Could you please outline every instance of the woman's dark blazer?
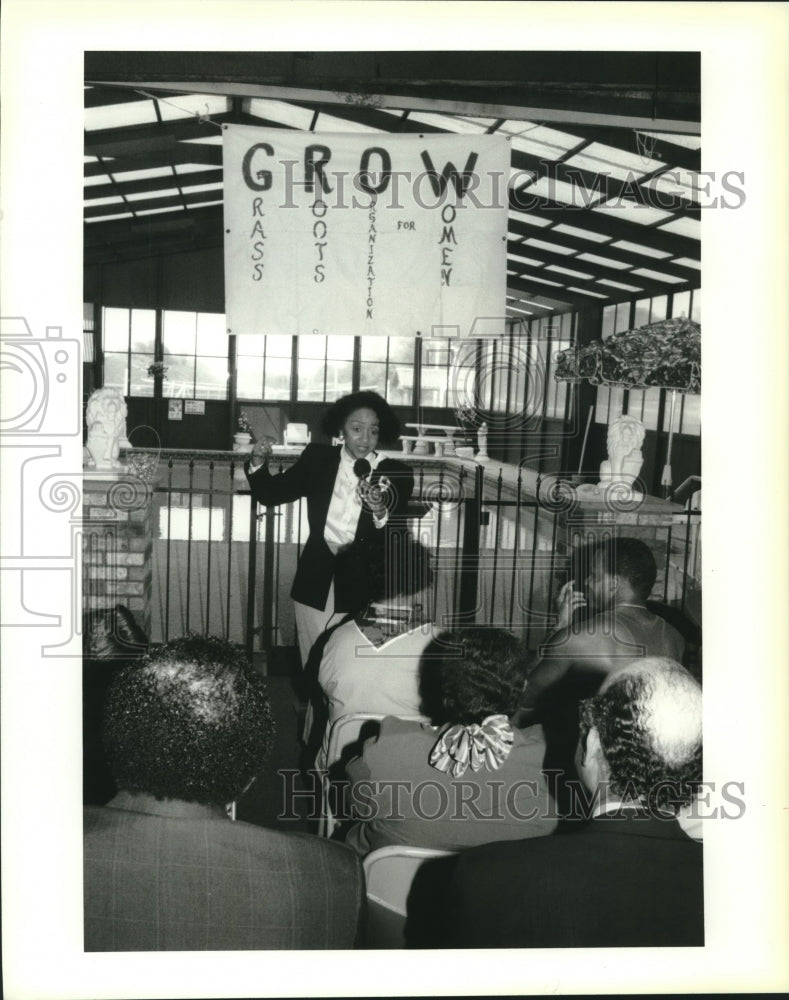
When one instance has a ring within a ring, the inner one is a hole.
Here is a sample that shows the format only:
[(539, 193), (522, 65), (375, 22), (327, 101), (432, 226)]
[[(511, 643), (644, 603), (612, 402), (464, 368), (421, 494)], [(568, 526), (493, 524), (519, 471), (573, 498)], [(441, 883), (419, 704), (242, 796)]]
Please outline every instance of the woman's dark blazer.
[(352, 548), (361, 556), (357, 560), (333, 555), (324, 539), (324, 529), (340, 460), (341, 447), (310, 442), (292, 467), (274, 476), (266, 466), (247, 474), (253, 498), (262, 505), (275, 506), (306, 497), (310, 533), (300, 557), (290, 595), (295, 601), (323, 610), (333, 578), (335, 611), (356, 612), (370, 600), (369, 584), (359, 578), (358, 567), (379, 552), (382, 560), (386, 538), (392, 531), (405, 529), (408, 503), (414, 488), (414, 474), (407, 465), (394, 459), (381, 459), (372, 475), (373, 484), (384, 475), (390, 480), (391, 498), (387, 523), (383, 529), (376, 528), (370, 510), (363, 506)]

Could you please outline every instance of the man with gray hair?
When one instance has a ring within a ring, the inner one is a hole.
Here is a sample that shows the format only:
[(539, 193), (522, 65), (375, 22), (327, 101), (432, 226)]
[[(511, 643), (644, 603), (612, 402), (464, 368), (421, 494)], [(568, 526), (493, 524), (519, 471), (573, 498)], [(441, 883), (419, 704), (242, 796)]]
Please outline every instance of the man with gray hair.
[(576, 833), (489, 845), (464, 852), (457, 861), (445, 899), (445, 912), (452, 915), (444, 947), (563, 947), (702, 946), (704, 942), (702, 846), (684, 834), (676, 819), (677, 811), (691, 802), (702, 776), (702, 709), (700, 685), (678, 662), (665, 658), (644, 658), (609, 674), (597, 694), (581, 704), (581, 732), (576, 759), (582, 784), (588, 793), (588, 823)]

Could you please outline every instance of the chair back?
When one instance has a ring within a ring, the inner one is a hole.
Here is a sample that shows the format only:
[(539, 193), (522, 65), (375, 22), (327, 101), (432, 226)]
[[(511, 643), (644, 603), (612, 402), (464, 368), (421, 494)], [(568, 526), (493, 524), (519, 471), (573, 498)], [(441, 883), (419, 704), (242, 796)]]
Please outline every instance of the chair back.
[(368, 948), (383, 948), (400, 949), (405, 947), (405, 934), (408, 898), (416, 874), (425, 863), (435, 859), (452, 856), (455, 852), (405, 845), (392, 845), (373, 851), (362, 860), (366, 882), (368, 921), (366, 944)]
[[(332, 806), (332, 770), (339, 771), (338, 765), (354, 755), (350, 749), (369, 735), (375, 735), (385, 715), (372, 713), (352, 713), (341, 716), (335, 720), (330, 729), (322, 782), (322, 797), (321, 816), (319, 822), (319, 836), (331, 837), (337, 825), (335, 810)], [(421, 716), (402, 716), (408, 721), (427, 721)]]
[(283, 440), (285, 445), (309, 444), (311, 440), (311, 434), (306, 423), (287, 423), (283, 433)]

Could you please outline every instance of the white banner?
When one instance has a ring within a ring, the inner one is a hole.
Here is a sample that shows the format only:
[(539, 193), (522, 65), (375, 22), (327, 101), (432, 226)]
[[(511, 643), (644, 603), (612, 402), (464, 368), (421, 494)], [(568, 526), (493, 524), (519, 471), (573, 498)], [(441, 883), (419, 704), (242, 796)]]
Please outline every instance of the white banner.
[(469, 336), (474, 326), (487, 325), (505, 317), (507, 209), (510, 145), (504, 137), (433, 134), (319, 134), (241, 126), (223, 127), (226, 310), (229, 332), (296, 335)]

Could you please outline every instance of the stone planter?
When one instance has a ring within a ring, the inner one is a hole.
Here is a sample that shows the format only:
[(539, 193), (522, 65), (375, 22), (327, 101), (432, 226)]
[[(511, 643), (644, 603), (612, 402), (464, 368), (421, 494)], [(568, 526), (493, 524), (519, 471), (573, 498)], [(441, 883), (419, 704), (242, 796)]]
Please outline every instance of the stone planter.
[(251, 434), (243, 432), (239, 432), (234, 435), (233, 452), (248, 453), (252, 451), (252, 439)]

